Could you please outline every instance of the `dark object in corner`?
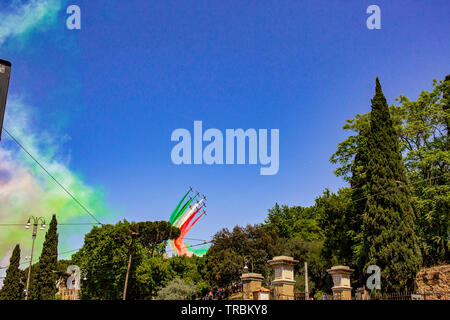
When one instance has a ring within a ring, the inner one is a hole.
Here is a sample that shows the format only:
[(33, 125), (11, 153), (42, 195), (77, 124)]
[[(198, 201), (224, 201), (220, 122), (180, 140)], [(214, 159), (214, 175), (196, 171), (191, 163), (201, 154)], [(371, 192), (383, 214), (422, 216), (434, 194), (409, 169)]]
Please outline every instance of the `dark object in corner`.
[(7, 61), (3, 60), (0, 59), (0, 141), (1, 139), (1, 134), (3, 125), (3, 121), (5, 112), (7, 96), (8, 91), (9, 83), (11, 68), (11, 63)]

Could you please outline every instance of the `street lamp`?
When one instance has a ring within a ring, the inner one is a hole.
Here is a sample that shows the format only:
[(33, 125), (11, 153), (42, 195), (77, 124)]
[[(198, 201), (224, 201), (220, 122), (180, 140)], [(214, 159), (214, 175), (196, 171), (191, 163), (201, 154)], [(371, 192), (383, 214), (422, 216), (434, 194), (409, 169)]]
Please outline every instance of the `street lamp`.
[(251, 257), (245, 256), (244, 259), (245, 264), (244, 269), (245, 272), (248, 272), (248, 268), (249, 269), (247, 265), (249, 261), (250, 263), (251, 261), (252, 273), (254, 272), (253, 268), (254, 270), (253, 265), (253, 259), (249, 258)]
[(83, 280), (86, 281), (87, 279), (87, 277), (88, 271), (84, 269), (81, 270), (81, 275), (83, 276)]
[(30, 229), (31, 224), (33, 225), (32, 240), (32, 246), (30, 260), (29, 266), (28, 275), (25, 292), (25, 300), (29, 299), (28, 298), (29, 292), (29, 286), (31, 274), (31, 270), (33, 257), (34, 245), (37, 233), (37, 228), (39, 223), (41, 223), (40, 230), (42, 230), (46, 227), (45, 220), (43, 217), (38, 217), (30, 216), (25, 227), (26, 229)]

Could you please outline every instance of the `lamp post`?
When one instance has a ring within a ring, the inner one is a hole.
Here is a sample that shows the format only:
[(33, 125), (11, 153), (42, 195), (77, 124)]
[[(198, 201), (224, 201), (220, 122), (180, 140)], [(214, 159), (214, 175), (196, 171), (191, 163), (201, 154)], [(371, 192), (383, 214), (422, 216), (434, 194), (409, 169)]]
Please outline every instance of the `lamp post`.
[(42, 230), (46, 227), (45, 220), (44, 218), (40, 217), (38, 217), (30, 216), (28, 220), (25, 229), (30, 229), (31, 224), (33, 224), (32, 241), (32, 246), (30, 260), (28, 274), (25, 293), (25, 300), (29, 299), (28, 298), (29, 292), (29, 288), (31, 273), (32, 261), (33, 257), (34, 245), (37, 233), (37, 230), (39, 222), (41, 222), (41, 225), (40, 230)]
[(244, 268), (244, 272), (245, 270), (247, 273), (248, 269), (247, 263), (250, 262), (251, 262), (252, 272), (252, 273), (254, 272), (253, 263), (253, 259), (249, 258), (251, 257), (245, 256), (244, 259), (245, 264)]

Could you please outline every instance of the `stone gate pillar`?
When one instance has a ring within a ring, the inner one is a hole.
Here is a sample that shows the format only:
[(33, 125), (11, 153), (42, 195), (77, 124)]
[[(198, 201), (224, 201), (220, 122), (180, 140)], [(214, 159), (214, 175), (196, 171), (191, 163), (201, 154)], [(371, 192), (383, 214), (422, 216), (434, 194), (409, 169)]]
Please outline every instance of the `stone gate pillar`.
[(253, 300), (253, 292), (260, 288), (261, 288), (262, 282), (264, 278), (261, 274), (255, 273), (245, 273), (241, 275), (242, 284), (243, 300)]
[(273, 268), (274, 272), (274, 280), (271, 282), (274, 287), (274, 300), (294, 300), (294, 287), (295, 283), (294, 276), (294, 265), (299, 262), (291, 257), (285, 256), (277, 256), (267, 262)]
[(347, 266), (334, 266), (326, 271), (332, 276), (334, 286), (332, 288), (333, 294), (333, 298), (337, 300), (351, 300), (351, 293), (352, 289), (350, 279), (350, 275), (355, 271)]

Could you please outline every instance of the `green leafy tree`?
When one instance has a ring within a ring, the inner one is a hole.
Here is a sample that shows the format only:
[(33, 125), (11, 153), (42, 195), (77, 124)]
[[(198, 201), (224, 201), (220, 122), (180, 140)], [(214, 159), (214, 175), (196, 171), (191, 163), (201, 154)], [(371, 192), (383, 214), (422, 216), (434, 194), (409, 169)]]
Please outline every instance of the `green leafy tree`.
[[(131, 253), (132, 259), (127, 289), (127, 299), (143, 299), (151, 295), (154, 289), (148, 288), (143, 284), (152, 284), (156, 289), (165, 277), (157, 272), (164, 273), (164, 267), (154, 272), (155, 279), (151, 280), (144, 276), (144, 270), (148, 270), (152, 265), (160, 267), (158, 259), (150, 260), (146, 258), (153, 256), (157, 258), (155, 254), (161, 244), (170, 239), (177, 237), (180, 231), (176, 227), (166, 228), (166, 223), (154, 222), (129, 222), (125, 220), (113, 225), (103, 225), (99, 227), (95, 226), (85, 237), (84, 246), (72, 258), (75, 264), (89, 273), (88, 280), (83, 282), (82, 293), (82, 299), (103, 299), (110, 300), (121, 299), (123, 291), (129, 256)], [(156, 236), (149, 233), (159, 233)], [(157, 226), (162, 226), (159, 230)]]
[(280, 254), (290, 256), (299, 261), (299, 262), (294, 268), (294, 273), (296, 281), (296, 290), (303, 291), (305, 287), (304, 274), (304, 263), (307, 262), (308, 266), (309, 290), (314, 290), (318, 289), (327, 290), (331, 290), (331, 279), (329, 275), (326, 271), (331, 265), (329, 261), (322, 256), (324, 240), (310, 241), (306, 241), (301, 238), (297, 237), (289, 239), (285, 242), (285, 246), (281, 249)]
[(406, 172), (400, 151), (397, 134), (392, 123), (387, 104), (377, 77), (375, 95), (372, 101), (372, 110), (370, 114), (370, 129), (367, 142), (371, 155), (367, 169), (368, 193), (366, 209), (362, 221), (362, 242), (358, 252), (361, 265), (364, 265), (364, 269), (373, 264), (378, 265), (382, 270), (382, 290), (387, 291), (399, 291), (407, 289), (413, 289), (415, 276), (421, 265), (421, 254), (415, 228), (414, 213), (411, 204), (410, 192), (407, 183)]
[(235, 226), (231, 232), (227, 229), (223, 229), (214, 235), (213, 245), (211, 246), (206, 255), (207, 263), (207, 277), (211, 283), (221, 287), (226, 287), (233, 282), (240, 280), (246, 260), (250, 271), (260, 273), (266, 276), (270, 274), (270, 268), (266, 262), (279, 252), (277, 245), (277, 234), (262, 225), (248, 225), (244, 228), (240, 226)]
[(314, 208), (312, 207), (306, 208), (299, 206), (295, 206), (289, 207), (285, 205), (280, 207), (277, 202), (274, 207), (268, 210), (268, 215), (265, 221), (265, 225), (267, 229), (276, 232), (278, 236), (285, 238), (300, 237), (308, 241), (323, 239), (323, 233), (320, 227), (319, 221)]
[(144, 255), (142, 261), (136, 270), (136, 278), (137, 284), (140, 289), (140, 296), (150, 298), (156, 295), (157, 292), (168, 284), (170, 280), (174, 278), (176, 274), (171, 268), (168, 262), (164, 261), (163, 257), (159, 256), (155, 256), (151, 257), (148, 255)]
[(182, 256), (175, 256), (169, 259), (168, 260), (169, 265), (176, 275), (178, 277), (188, 281), (195, 283), (201, 282), (204, 278), (205, 273), (204, 272), (204, 266), (206, 259), (205, 257), (199, 257), (194, 255), (190, 257), (184, 255)]
[(30, 298), (34, 300), (53, 300), (57, 291), (56, 285), (57, 277), (56, 273), (57, 269), (58, 253), (58, 243), (57, 222), (56, 215), (53, 215), (47, 232), (44, 240), (43, 247), (39, 261), (39, 270), (33, 267), (32, 270), (33, 275), (32, 276), (32, 287), (30, 284)]
[(409, 178), (414, 188), (414, 205), (418, 219), (419, 232), (424, 260), (426, 266), (450, 262), (449, 238), (450, 230), (450, 150), (449, 127), (450, 111), (449, 107), (450, 87), (450, 79), (448, 75), (446, 81), (433, 81), (433, 88), (431, 92), (423, 91), (415, 102), (402, 95), (397, 99), (401, 105), (392, 107), (392, 113), (398, 124), (400, 131), (400, 139), (403, 151), (406, 155), (405, 164), (408, 171)]
[[(395, 100), (399, 103), (388, 108), (393, 126), (399, 140), (399, 146), (406, 169), (407, 178), (411, 187), (413, 206), (416, 213), (417, 234), (419, 235), (424, 265), (429, 266), (450, 262), (449, 237), (450, 219), (449, 210), (450, 202), (449, 173), (450, 154), (449, 145), (450, 109), (449, 105), (450, 87), (450, 76), (446, 76), (446, 81), (433, 80), (433, 91), (422, 91), (417, 100), (413, 101), (402, 95)], [(337, 150), (332, 156), (330, 160), (339, 166), (335, 171), (336, 175), (341, 176), (350, 183), (354, 190), (352, 198), (353, 202), (353, 209), (357, 214), (365, 207), (367, 188), (366, 167), (364, 157), (357, 160), (357, 150), (364, 145), (364, 136), (370, 126), (369, 119), (370, 112), (362, 115), (358, 115), (353, 119), (349, 119), (343, 129), (357, 133), (357, 135), (351, 135), (339, 144)], [(369, 157), (372, 151), (368, 150)]]
[(153, 222), (149, 221), (135, 223), (132, 227), (139, 235), (139, 240), (143, 245), (144, 247), (148, 249), (151, 256), (153, 256), (155, 252), (159, 253), (163, 253), (162, 251), (166, 246), (159, 246), (169, 239), (173, 239), (177, 237), (180, 233), (179, 229), (172, 226), (169, 222), (165, 221), (157, 221)]
[[(89, 276), (81, 288), (82, 299), (99, 300), (112, 300), (121, 299), (126, 275), (129, 250), (129, 245), (131, 242), (131, 236), (129, 228), (130, 223), (126, 221), (121, 221), (114, 225), (103, 225), (100, 227), (95, 226), (90, 232), (85, 235), (84, 245), (72, 258), (75, 264), (88, 272)], [(131, 253), (133, 258), (130, 271), (131, 274), (135, 274), (136, 266), (140, 264), (143, 258), (144, 250), (141, 246), (136, 245), (131, 247)], [(131, 299), (136, 298), (136, 282), (134, 277), (130, 277), (128, 286), (127, 297)]]
[(348, 215), (352, 213), (350, 209), (352, 190), (348, 188), (342, 188), (337, 194), (331, 193), (328, 189), (324, 191), (323, 195), (316, 199), (316, 206), (322, 229), (324, 230), (325, 238), (322, 253), (323, 257), (333, 265), (352, 265), (353, 258), (352, 249), (352, 234), (349, 232), (354, 232), (350, 228)]
[(21, 252), (19, 244), (17, 244), (14, 249), (12, 254), (8, 268), (6, 271), (6, 276), (3, 282), (3, 286), (0, 290), (0, 300), (22, 300), (24, 297), (24, 293), (23, 272), (19, 269), (20, 259), (20, 254)]
[[(338, 168), (334, 171), (335, 175), (341, 177), (346, 181), (352, 184), (357, 184), (357, 181), (351, 181), (352, 177), (352, 173), (360, 173), (364, 172), (364, 168), (359, 167), (363, 164), (357, 161), (355, 162), (355, 155), (360, 151), (362, 151), (364, 146), (367, 146), (367, 133), (370, 128), (369, 119), (369, 113), (364, 114), (357, 114), (354, 119), (347, 119), (346, 123), (343, 127), (344, 130), (348, 130), (357, 134), (355, 135), (351, 135), (343, 141), (338, 144), (337, 151), (331, 156), (330, 160), (333, 164), (337, 164)], [(361, 161), (365, 158), (361, 153)]]
[(196, 291), (198, 296), (201, 297), (206, 297), (209, 292), (211, 287), (208, 281), (202, 280), (204, 281), (199, 281), (196, 286)]
[(170, 282), (167, 286), (159, 291), (157, 295), (157, 300), (187, 300), (192, 299), (196, 291), (195, 285), (190, 282), (187, 282), (181, 279), (177, 278)]

